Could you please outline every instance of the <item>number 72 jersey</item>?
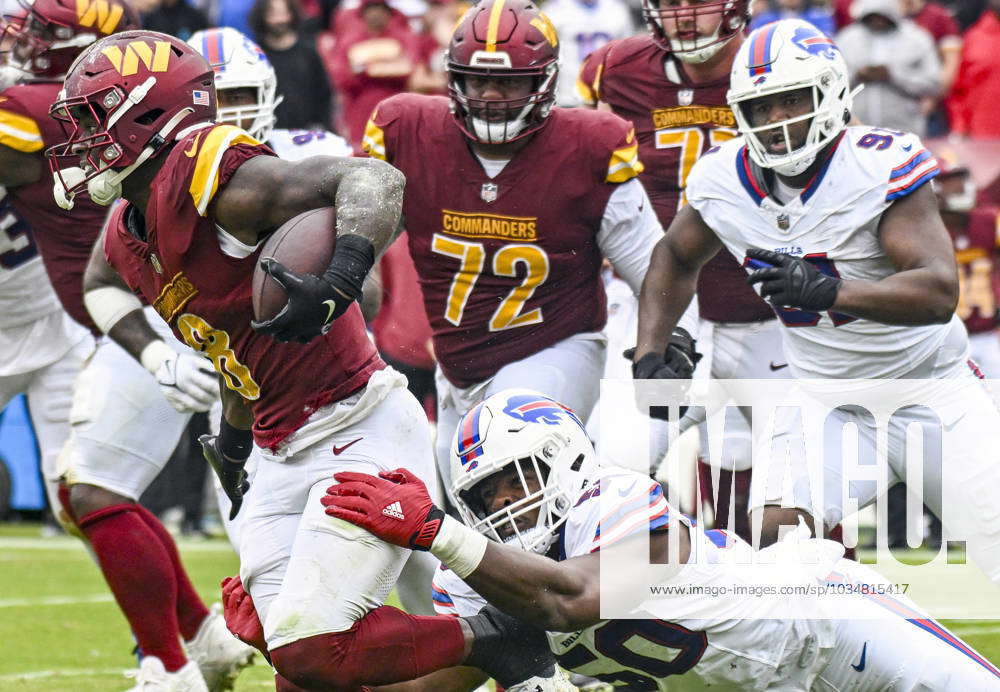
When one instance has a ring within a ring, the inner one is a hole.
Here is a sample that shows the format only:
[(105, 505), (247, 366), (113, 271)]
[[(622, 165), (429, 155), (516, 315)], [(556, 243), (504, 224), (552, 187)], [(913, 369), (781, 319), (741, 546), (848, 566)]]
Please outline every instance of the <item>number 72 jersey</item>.
[(606, 299), (600, 273), (602, 255), (597, 238), (612, 191), (641, 172), (632, 125), (612, 114), (576, 109), (553, 109), (545, 126), (493, 177), (488, 174), (451, 116), (446, 98), (401, 94), (381, 102), (367, 125), (364, 146), (369, 155), (386, 160), (407, 175), (403, 208), (410, 249), (420, 279), (427, 315), (433, 330), (435, 352), (444, 375), (456, 387), (467, 387), (490, 378), (503, 366), (522, 359), (575, 334), (602, 330), (606, 319)]
[[(915, 135), (865, 127), (848, 127), (828, 152), (815, 176), (796, 198), (783, 205), (770, 196), (761, 171), (751, 162), (741, 137), (709, 151), (697, 162), (688, 180), (687, 194), (689, 202), (737, 260), (752, 268), (753, 264), (746, 261), (746, 248), (758, 247), (807, 259), (824, 273), (848, 279), (879, 281), (897, 272), (880, 245), (879, 226), (883, 213), (897, 200), (915, 192), (939, 173), (938, 163)], [(833, 312), (819, 313), (776, 307), (776, 313), (787, 329), (783, 330), (785, 353), (796, 377), (820, 378), (891, 378), (904, 376), (936, 353), (957, 324), (914, 326), (888, 325)]]

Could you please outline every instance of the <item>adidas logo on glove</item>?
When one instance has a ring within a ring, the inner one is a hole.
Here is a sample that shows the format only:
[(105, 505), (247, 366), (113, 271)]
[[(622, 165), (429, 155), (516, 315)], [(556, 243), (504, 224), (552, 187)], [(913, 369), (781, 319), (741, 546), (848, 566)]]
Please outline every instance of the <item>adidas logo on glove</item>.
[(399, 501), (395, 501), (382, 510), (382, 514), (394, 518), (401, 520), (405, 518)]

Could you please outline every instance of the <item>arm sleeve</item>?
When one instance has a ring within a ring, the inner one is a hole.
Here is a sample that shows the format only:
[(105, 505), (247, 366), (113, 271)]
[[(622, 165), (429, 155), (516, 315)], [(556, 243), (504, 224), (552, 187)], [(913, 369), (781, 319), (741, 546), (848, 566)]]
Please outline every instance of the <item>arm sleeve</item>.
[(610, 261), (618, 275), (629, 285), (635, 295), (639, 294), (649, 263), (653, 248), (663, 235), (663, 230), (657, 218), (644, 188), (636, 177), (616, 187), (608, 201), (597, 237), (597, 241), (604, 257)]
[[(609, 260), (616, 272), (630, 287), (634, 295), (638, 296), (649, 265), (652, 250), (663, 236), (663, 230), (654, 212), (645, 189), (636, 177), (617, 187), (609, 199), (597, 238), (602, 255)], [(677, 324), (697, 338), (699, 314), (696, 301), (693, 299)]]

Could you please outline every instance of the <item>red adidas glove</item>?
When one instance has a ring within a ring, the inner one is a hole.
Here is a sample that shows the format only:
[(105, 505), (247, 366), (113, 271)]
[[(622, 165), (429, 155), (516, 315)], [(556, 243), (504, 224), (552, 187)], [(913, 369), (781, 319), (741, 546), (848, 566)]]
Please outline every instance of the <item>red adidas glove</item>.
[(423, 482), (409, 471), (403, 468), (392, 471), (382, 472), (377, 476), (354, 472), (343, 472), (333, 475), (338, 484), (329, 487), (321, 501), (326, 508), (326, 514), (347, 521), (365, 529), (389, 543), (414, 550), (429, 550), (445, 516), (444, 512), (433, 503)]
[(245, 590), (239, 576), (225, 578), (221, 583), (222, 589), (223, 612), (226, 625), (232, 634), (245, 643), (257, 649), (270, 661), (264, 636), (263, 629), (251, 597)]

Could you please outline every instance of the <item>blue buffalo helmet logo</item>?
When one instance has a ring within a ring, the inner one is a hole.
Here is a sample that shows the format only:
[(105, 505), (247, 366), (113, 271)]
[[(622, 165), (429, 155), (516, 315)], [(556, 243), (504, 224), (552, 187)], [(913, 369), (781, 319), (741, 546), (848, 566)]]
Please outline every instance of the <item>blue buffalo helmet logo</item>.
[(810, 54), (830, 60), (835, 60), (838, 49), (834, 42), (817, 29), (810, 27), (798, 27), (793, 35), (792, 42), (804, 51)]
[(556, 425), (565, 420), (571, 420), (583, 429), (583, 424), (572, 410), (550, 399), (532, 395), (514, 395), (509, 398), (503, 411), (508, 415), (526, 422)]

